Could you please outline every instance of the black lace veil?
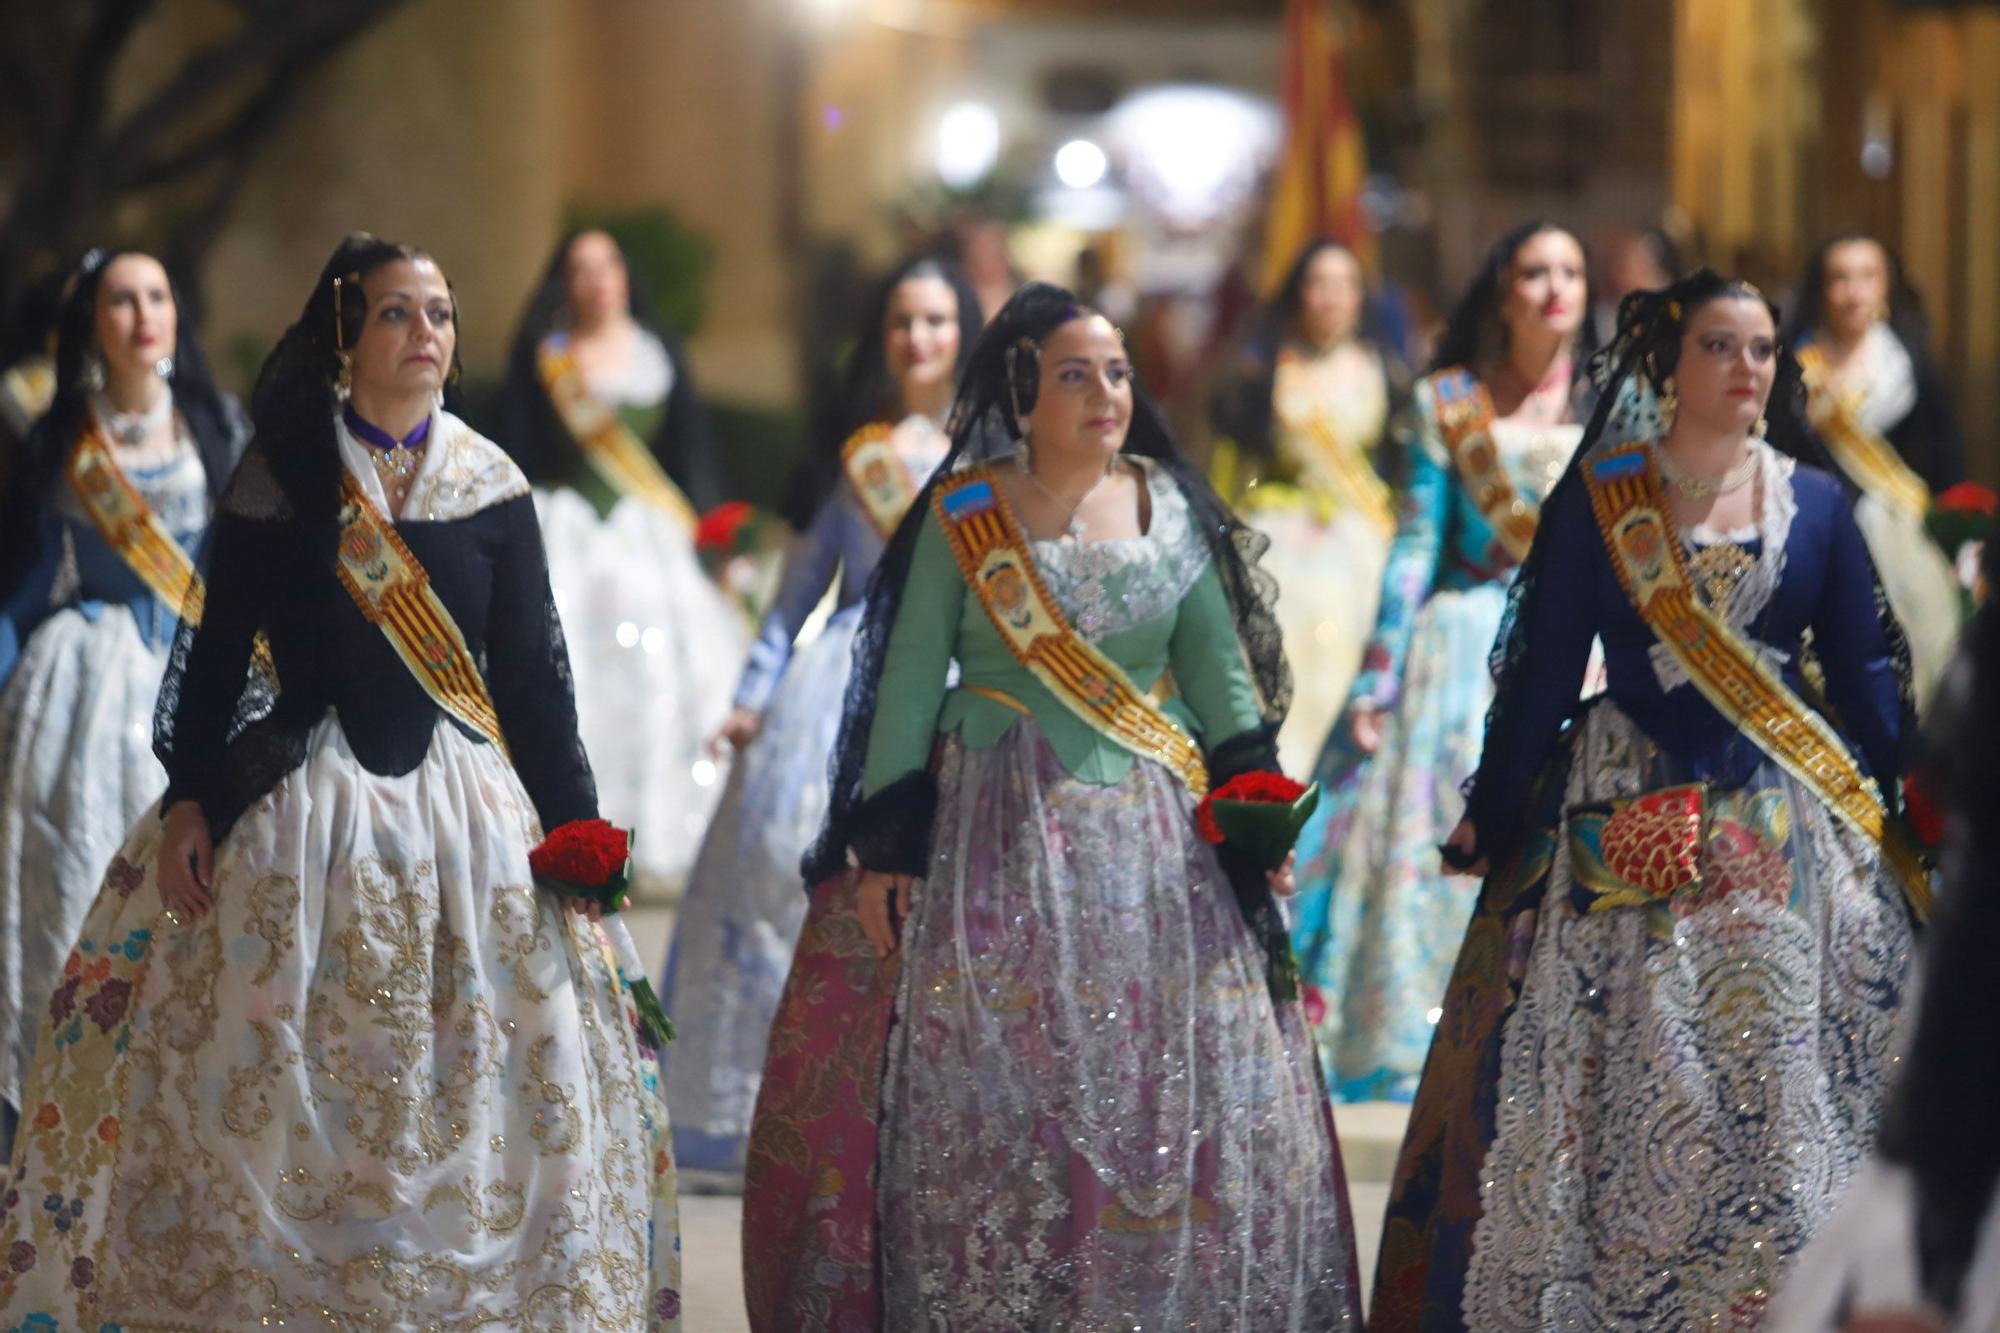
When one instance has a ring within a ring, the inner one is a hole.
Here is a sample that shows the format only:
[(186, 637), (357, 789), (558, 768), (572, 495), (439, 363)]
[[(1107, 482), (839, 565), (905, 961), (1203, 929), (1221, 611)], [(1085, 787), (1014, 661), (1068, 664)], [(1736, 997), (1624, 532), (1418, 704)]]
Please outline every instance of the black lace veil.
[[(361, 280), (385, 263), (430, 258), (414, 247), (358, 232), (341, 241), (321, 271), (297, 321), (285, 331), (261, 367), (251, 398), (252, 441), (220, 499), (204, 572), (210, 584), (255, 573), (229, 567), (231, 560), (258, 559), (256, 545), (231, 540), (232, 524), (294, 524), (312, 559), (324, 567), (332, 563), (337, 534), (342, 469), (334, 423), (341, 405), (336, 390), (343, 349), (358, 342), (368, 310)], [(184, 618), (177, 629), (154, 717), (154, 753), (172, 771), (176, 723), (200, 626)], [(253, 668), (247, 671), (225, 735), (232, 744), (275, 706), (278, 687)], [(446, 410), (459, 411), (460, 358), (456, 346), (443, 398)], [(280, 757), (279, 772), (290, 766)]]
[[(1596, 406), (1568, 468), (1544, 503), (1543, 513), (1554, 513), (1585, 481), (1582, 468), (1589, 456), (1632, 440), (1657, 438), (1661, 431), (1656, 405), (1661, 387), (1673, 373), (1686, 325), (1698, 308), (1714, 300), (1747, 296), (1765, 302), (1777, 327), (1779, 310), (1755, 288), (1701, 267), (1661, 290), (1630, 292), (1620, 304), (1617, 335), (1592, 361), (1591, 372), (1599, 387)], [(1498, 636), (1489, 660), (1497, 689), (1486, 719), (1485, 756), (1507, 753), (1533, 739), (1521, 734), (1525, 710), (1520, 703), (1530, 684), (1528, 630), (1537, 598), (1564, 595), (1562, 581), (1547, 587), (1546, 542), (1534, 543), (1509, 593)], [(1797, 359), (1780, 343), (1776, 377), (1766, 409), (1771, 444), (1812, 467), (1833, 471), (1832, 462), (1804, 420), (1804, 391)], [(1515, 850), (1520, 840), (1529, 794), (1487, 778), (1486, 759), (1467, 785), (1467, 816), (1480, 831), (1480, 849), (1496, 867)], [(1874, 590), (1878, 621), (1888, 643), (1902, 701), (1903, 735), (1912, 734), (1915, 716), (1908, 640), (1889, 606), (1878, 577)], [(1895, 774), (1879, 775), (1884, 797), (1896, 809)]]
[[(938, 481), (954, 471), (1011, 450), (1019, 431), (1010, 400), (1008, 352), (1024, 340), (1038, 346), (1052, 330), (1088, 311), (1069, 290), (1037, 282), (1020, 290), (986, 327), (968, 361), (950, 422), (951, 447), (946, 459), (895, 532), (869, 583), (864, 618), (855, 641), (852, 674), (830, 767), (829, 811), (820, 833), (801, 861), (809, 887), (838, 874), (846, 867), (862, 799), (862, 774), (884, 658), (919, 531), (932, 518), (930, 500)], [(1155, 401), (1135, 385), (1133, 417), (1123, 452), (1152, 459), (1178, 484), (1212, 552), (1237, 623), (1239, 639), (1259, 695), (1267, 732), (1274, 732), (1290, 704), (1291, 683), (1273, 610), (1276, 582), (1256, 564), (1269, 540), (1240, 522), (1179, 450)]]

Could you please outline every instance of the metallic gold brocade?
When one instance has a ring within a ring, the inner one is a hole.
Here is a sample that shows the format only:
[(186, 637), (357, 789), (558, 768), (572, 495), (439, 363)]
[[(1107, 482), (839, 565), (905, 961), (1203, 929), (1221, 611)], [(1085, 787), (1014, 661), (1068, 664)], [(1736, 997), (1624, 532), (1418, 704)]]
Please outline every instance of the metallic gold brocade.
[(361, 769), (329, 721), (304, 765), (241, 819), (217, 852), (214, 908), (185, 923), (162, 911), (156, 883), (160, 822), (145, 817), (114, 862), (49, 1012), (0, 1229), (0, 1328), (40, 1313), (56, 1328), (147, 1330), (662, 1330), (676, 1327), (679, 1299), (669, 1139), (651, 1062), (633, 1039), (628, 1002), (600, 941), (531, 886), (525, 853), (538, 830), (519, 783), (496, 750), (442, 727), (415, 773), (383, 779)]

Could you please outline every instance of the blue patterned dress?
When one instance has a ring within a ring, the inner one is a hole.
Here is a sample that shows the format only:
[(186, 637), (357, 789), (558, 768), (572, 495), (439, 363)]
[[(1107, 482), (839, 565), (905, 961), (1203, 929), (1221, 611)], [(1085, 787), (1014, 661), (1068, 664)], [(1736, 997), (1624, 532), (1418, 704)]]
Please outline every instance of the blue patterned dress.
[[(1412, 428), (1405, 443), (1409, 479), (1383, 581), (1379, 617), (1347, 706), (1330, 733), (1316, 772), (1327, 795), (1298, 843), (1298, 892), (1293, 937), (1329, 1082), (1338, 1100), (1409, 1099), (1416, 1085), (1472, 898), (1471, 881), (1446, 874), (1436, 850), (1462, 816), (1460, 786), (1475, 768), (1493, 688), (1487, 663), (1516, 567), (1463, 483), (1440, 435), (1434, 375), (1416, 385)], [(1529, 430), (1497, 421), (1491, 434), (1520, 498), (1536, 504), (1560, 474), (1582, 433), (1576, 425)], [(1383, 740), (1374, 755), (1361, 756), (1350, 739), (1351, 709), (1364, 702), (1387, 713)]]
[[(689, 879), (659, 993), (677, 1029), (666, 1063), (665, 1083), (682, 1177), (691, 1187), (727, 1186), (742, 1175), (745, 1143), (764, 1067), (766, 1041), (809, 901), (801, 889), (799, 860), (823, 819), (827, 798), (827, 768), (842, 710), (866, 585), (885, 544), (844, 480), (786, 552), (780, 586), (762, 624), (735, 697), (735, 705), (761, 714), (759, 735), (738, 757)], [(949, 443), (927, 418), (911, 417), (891, 437), (911, 476), (920, 485), (942, 459)], [(831, 586), (839, 607), (818, 635), (795, 652), (794, 643)]]

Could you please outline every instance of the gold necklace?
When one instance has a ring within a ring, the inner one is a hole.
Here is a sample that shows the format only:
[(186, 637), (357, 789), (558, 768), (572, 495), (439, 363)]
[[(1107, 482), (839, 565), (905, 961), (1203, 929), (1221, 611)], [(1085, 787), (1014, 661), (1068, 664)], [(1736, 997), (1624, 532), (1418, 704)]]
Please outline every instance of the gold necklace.
[(1689, 501), (1700, 501), (1732, 493), (1750, 482), (1756, 471), (1758, 460), (1755, 449), (1747, 449), (1744, 459), (1718, 478), (1706, 479), (1693, 476), (1676, 464), (1663, 447), (1657, 451), (1662, 473), (1669, 484)]
[(375, 472), (386, 488), (392, 481), (406, 482), (415, 476), (421, 468), (425, 446), (418, 445), (384, 449), (371, 446), (368, 451)]

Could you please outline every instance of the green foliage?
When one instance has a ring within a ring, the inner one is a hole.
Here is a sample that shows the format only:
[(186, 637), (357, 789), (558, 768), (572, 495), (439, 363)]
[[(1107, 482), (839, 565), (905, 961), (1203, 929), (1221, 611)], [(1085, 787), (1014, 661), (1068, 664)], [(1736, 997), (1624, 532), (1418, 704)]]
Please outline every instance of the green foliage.
[(791, 469), (799, 454), (805, 431), (805, 417), (800, 411), (708, 398), (707, 406), (722, 462), (730, 482), (729, 493), (764, 508), (775, 508), (782, 499)]
[(600, 229), (610, 234), (623, 251), (630, 270), (651, 295), (665, 324), (686, 338), (698, 332), (705, 312), (707, 283), (714, 264), (715, 245), (707, 235), (685, 224), (665, 207), (653, 206), (625, 209), (601, 209), (573, 202), (566, 211), (565, 230)]

